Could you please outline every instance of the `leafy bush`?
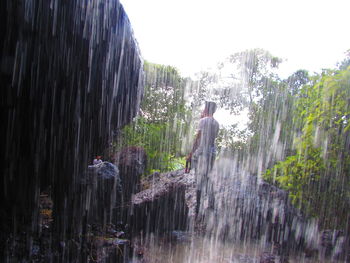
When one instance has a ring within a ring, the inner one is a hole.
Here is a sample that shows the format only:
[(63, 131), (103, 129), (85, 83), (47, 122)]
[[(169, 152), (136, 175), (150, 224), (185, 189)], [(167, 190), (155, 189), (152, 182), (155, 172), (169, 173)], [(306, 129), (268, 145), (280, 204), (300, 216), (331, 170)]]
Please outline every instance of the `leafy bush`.
[(145, 92), (141, 108), (140, 116), (134, 120), (134, 122), (124, 127), (120, 132), (115, 145), (117, 151), (123, 147), (134, 146), (143, 147), (147, 155), (147, 169), (146, 173), (152, 173), (156, 171), (163, 172), (178, 169), (183, 167), (184, 162), (181, 158), (181, 148), (183, 139), (188, 127), (189, 112), (185, 105), (184, 95), (186, 82), (181, 77), (178, 72), (174, 67), (155, 64), (146, 62), (144, 68), (146, 77), (145, 82)]
[(289, 191), (292, 201), (308, 214), (312, 216), (318, 216), (321, 220), (321, 224), (326, 227), (344, 227), (350, 210), (350, 82), (350, 66), (346, 70), (334, 71), (328, 70), (313, 78), (313, 85), (303, 87), (297, 95), (293, 113), (294, 133), (299, 134), (295, 139), (295, 146), (297, 154), (288, 157), (283, 161), (279, 162), (272, 168), (265, 172), (264, 179), (277, 184), (281, 187)]

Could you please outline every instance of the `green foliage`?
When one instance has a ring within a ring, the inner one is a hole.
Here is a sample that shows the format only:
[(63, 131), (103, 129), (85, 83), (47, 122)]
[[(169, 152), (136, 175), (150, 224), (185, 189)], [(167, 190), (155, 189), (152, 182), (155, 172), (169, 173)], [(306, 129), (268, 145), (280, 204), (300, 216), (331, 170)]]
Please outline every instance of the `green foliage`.
[(289, 88), (292, 95), (294, 95), (298, 94), (298, 93), (302, 87), (310, 82), (310, 77), (308, 71), (304, 70), (298, 70), (290, 76), (289, 76), (285, 82), (286, 82)]
[(148, 160), (147, 169), (146, 173), (151, 173), (156, 171), (163, 172), (178, 169), (184, 166), (184, 162), (181, 158), (181, 151), (182, 141), (188, 128), (186, 124), (189, 118), (189, 112), (186, 107), (184, 96), (186, 81), (182, 79), (177, 70), (173, 67), (154, 64), (146, 62), (144, 68), (146, 77), (144, 98), (141, 107), (141, 113), (139, 117), (134, 120), (134, 122), (124, 127), (121, 131), (115, 146), (117, 151), (124, 147), (131, 146), (136, 146), (143, 147), (146, 152)]
[[(276, 164), (272, 169), (266, 171), (264, 178), (269, 181), (277, 184), (281, 187), (289, 191), (292, 199), (302, 210), (310, 215), (320, 217), (325, 227), (344, 227), (350, 206), (349, 202), (350, 190), (350, 150), (349, 146), (350, 130), (349, 126), (350, 118), (350, 67), (344, 70), (338, 71), (327, 70), (311, 79), (311, 85), (304, 85), (299, 91), (294, 103), (293, 114), (294, 132), (300, 135), (293, 140), (297, 153)], [(334, 214), (339, 215), (334, 218)]]
[(232, 152), (242, 150), (246, 147), (246, 143), (248, 138), (248, 134), (246, 130), (242, 130), (238, 129), (238, 124), (234, 124), (227, 127), (221, 128), (219, 131), (218, 137), (217, 137), (216, 141), (218, 148), (219, 152), (222, 149), (228, 150)]
[(341, 62), (340, 62), (338, 66), (340, 70), (346, 70), (350, 65), (350, 49), (345, 52), (346, 56), (344, 60)]
[(181, 77), (176, 69), (172, 67), (145, 62), (144, 69), (146, 74), (145, 91), (141, 107), (144, 117), (150, 122), (158, 122), (163, 123), (176, 120), (185, 120), (187, 112), (186, 109), (184, 96), (186, 81)]
[(245, 96), (248, 100), (249, 105), (248, 106), (265, 94), (269, 91), (269, 87), (268, 82), (276, 80), (277, 76), (275, 72), (279, 65), (282, 61), (280, 58), (273, 56), (267, 51), (262, 49), (253, 49), (233, 54), (229, 59), (232, 64), (236, 65), (242, 83), (241, 84), (243, 88), (242, 91), (245, 92)]
[(149, 174), (156, 171), (163, 172), (178, 169), (184, 167), (184, 162), (181, 158), (174, 155), (174, 152), (177, 147), (172, 140), (169, 139), (168, 136), (176, 136), (176, 134), (169, 135), (170, 130), (168, 123), (151, 123), (143, 117), (140, 117), (131, 124), (124, 127), (120, 134), (119, 145), (117, 145), (117, 150), (129, 146), (136, 146), (144, 148), (147, 155), (148, 161), (147, 169), (146, 173)]
[(263, 176), (263, 178), (271, 183), (275, 183), (282, 188), (289, 191), (293, 203), (304, 210), (313, 215), (317, 215), (317, 209), (315, 212), (315, 201), (319, 200), (319, 195), (324, 193), (320, 193), (317, 186), (325, 171), (325, 164), (320, 149), (310, 147), (304, 152), (299, 154), (287, 157), (285, 161), (278, 162), (272, 169), (268, 169)]
[[(293, 94), (293, 90), (284, 82), (276, 80), (271, 80), (266, 83), (265, 91), (259, 101), (254, 102), (250, 105), (248, 114), (249, 118), (248, 129), (251, 135), (248, 141), (250, 155), (260, 151), (265, 153), (266, 158), (265, 162), (270, 163), (275, 162), (275, 159), (283, 159), (292, 149), (292, 145), (294, 137), (294, 130), (293, 113), (295, 97)], [(277, 142), (284, 145), (284, 153), (278, 153), (274, 147)]]

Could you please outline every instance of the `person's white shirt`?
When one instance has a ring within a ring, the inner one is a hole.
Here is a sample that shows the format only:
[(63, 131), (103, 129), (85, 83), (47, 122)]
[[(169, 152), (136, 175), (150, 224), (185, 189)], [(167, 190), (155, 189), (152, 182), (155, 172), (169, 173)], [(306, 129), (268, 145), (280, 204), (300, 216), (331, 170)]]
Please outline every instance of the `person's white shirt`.
[(208, 116), (201, 119), (200, 120), (198, 127), (198, 129), (201, 133), (200, 142), (198, 149), (201, 151), (211, 151), (215, 146), (215, 140), (218, 134), (219, 130), (219, 123), (212, 117), (208, 117)]

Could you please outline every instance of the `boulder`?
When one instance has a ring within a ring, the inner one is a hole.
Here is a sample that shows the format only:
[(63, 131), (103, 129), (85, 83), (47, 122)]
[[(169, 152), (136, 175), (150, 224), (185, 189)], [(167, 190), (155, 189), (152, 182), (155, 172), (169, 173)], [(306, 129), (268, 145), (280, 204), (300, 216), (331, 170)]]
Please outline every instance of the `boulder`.
[(132, 194), (136, 193), (136, 192), (140, 191), (140, 180), (145, 171), (147, 163), (147, 158), (145, 150), (141, 147), (126, 147), (116, 154), (115, 158), (115, 162), (117, 163), (119, 170), (120, 177), (123, 190), (123, 194), (124, 202), (130, 202)]
[(260, 261), (258, 262), (263, 263), (275, 263), (276, 261), (275, 262), (275, 257), (274, 255), (267, 252), (263, 252), (265, 253), (262, 253), (260, 257)]
[(96, 223), (103, 224), (111, 223), (112, 219), (113, 211), (117, 204), (121, 202), (122, 196), (122, 192), (118, 168), (114, 164), (107, 162), (103, 162), (99, 164), (89, 166), (88, 171), (89, 169), (88, 179), (87, 196), (88, 200), (86, 206), (88, 209), (88, 219), (89, 223)]
[(345, 236), (344, 231), (340, 230), (336, 230), (326, 229), (328, 230), (323, 230), (319, 235), (319, 251), (322, 257), (332, 257), (332, 259), (337, 260), (342, 260), (346, 259), (349, 255), (347, 255), (348, 251), (349, 251), (348, 238)]
[(150, 187), (134, 195), (132, 199), (132, 207), (130, 213), (130, 222), (132, 230), (135, 234), (141, 232), (146, 233), (154, 232), (159, 233), (170, 233), (174, 230), (185, 230), (188, 223), (188, 215), (193, 214), (195, 203), (195, 195), (193, 174), (185, 174), (184, 169), (162, 174), (157, 173), (145, 178), (143, 184)]

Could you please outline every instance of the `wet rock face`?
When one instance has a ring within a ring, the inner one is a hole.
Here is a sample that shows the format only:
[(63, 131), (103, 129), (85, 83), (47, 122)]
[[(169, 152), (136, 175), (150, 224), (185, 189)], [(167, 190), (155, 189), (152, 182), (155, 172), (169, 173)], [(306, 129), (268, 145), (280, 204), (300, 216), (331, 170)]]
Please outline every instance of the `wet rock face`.
[(136, 192), (140, 191), (140, 182), (141, 176), (145, 171), (147, 163), (147, 158), (146, 153), (144, 149), (140, 147), (126, 147), (116, 154), (115, 159), (119, 169), (120, 173), (121, 181), (123, 189), (124, 199), (125, 202), (130, 202), (132, 194), (136, 193)]
[(89, 166), (89, 181), (87, 185), (87, 190), (88, 192), (86, 196), (88, 197), (89, 208), (87, 212), (88, 214), (88, 224), (97, 224), (103, 227), (107, 224), (112, 222), (113, 214), (113, 209), (117, 204), (121, 202), (122, 198), (122, 191), (120, 181), (118, 168), (111, 163), (107, 162), (103, 162), (96, 165)]
[(139, 233), (142, 231), (148, 233), (154, 232), (158, 234), (175, 230), (185, 230), (187, 223), (187, 218), (188, 210), (185, 199), (185, 187), (180, 185), (173, 185), (167, 189), (167, 191), (158, 196), (157, 194), (155, 197), (150, 200), (137, 204), (133, 204), (133, 214), (131, 222), (133, 233)]
[(114, 131), (130, 121), (137, 113), (143, 91), (143, 81), (142, 60), (127, 17), (118, 0), (67, 1), (57, 0), (49, 1), (5, 0), (0, 2), (0, 46), (1, 118), (0, 157), (2, 161), (0, 186), (2, 190), (0, 196), (7, 205), (1, 209), (10, 224), (5, 223), (7, 229), (12, 229), (11, 224), (18, 225), (31, 231), (39, 212), (38, 207), (39, 192), (51, 184), (54, 207), (53, 213), (55, 228), (60, 239), (68, 236), (76, 231), (80, 231), (85, 209), (78, 200), (85, 198), (76, 194), (82, 193), (80, 179), (84, 174), (93, 156), (105, 149)]
[(263, 253), (260, 257), (260, 261), (258, 262), (263, 263), (273, 263), (277, 262), (275, 260), (275, 256), (272, 254), (267, 253)]
[(129, 221), (133, 232), (139, 234), (141, 230), (144, 233), (149, 233), (154, 232), (158, 234), (167, 232), (168, 233), (174, 230), (185, 230), (188, 224), (188, 216), (193, 214), (195, 200), (193, 200), (194, 192), (193, 176), (184, 174), (184, 169), (162, 174), (155, 174), (148, 177), (143, 181), (147, 181), (148, 188), (134, 195), (132, 199), (131, 217)]
[(285, 226), (291, 224), (293, 219), (297, 219), (297, 212), (288, 202), (288, 193), (264, 182), (258, 183), (256, 177), (246, 174), (242, 176), (243, 172), (239, 171), (233, 176), (225, 176), (215, 172), (210, 175), (215, 191), (215, 209), (220, 216), (217, 220), (218, 224), (215, 223), (207, 226), (210, 231), (218, 232), (221, 237), (226, 240), (239, 241), (264, 238), (268, 243), (277, 243), (285, 238), (289, 238), (290, 234), (289, 232), (291, 228)]
[(343, 259), (349, 260), (350, 257), (349, 252), (349, 241), (347, 237), (345, 236), (344, 231), (336, 230), (323, 230), (319, 235), (318, 246), (319, 244), (319, 253), (324, 257), (330, 257), (335, 260), (345, 260)]

